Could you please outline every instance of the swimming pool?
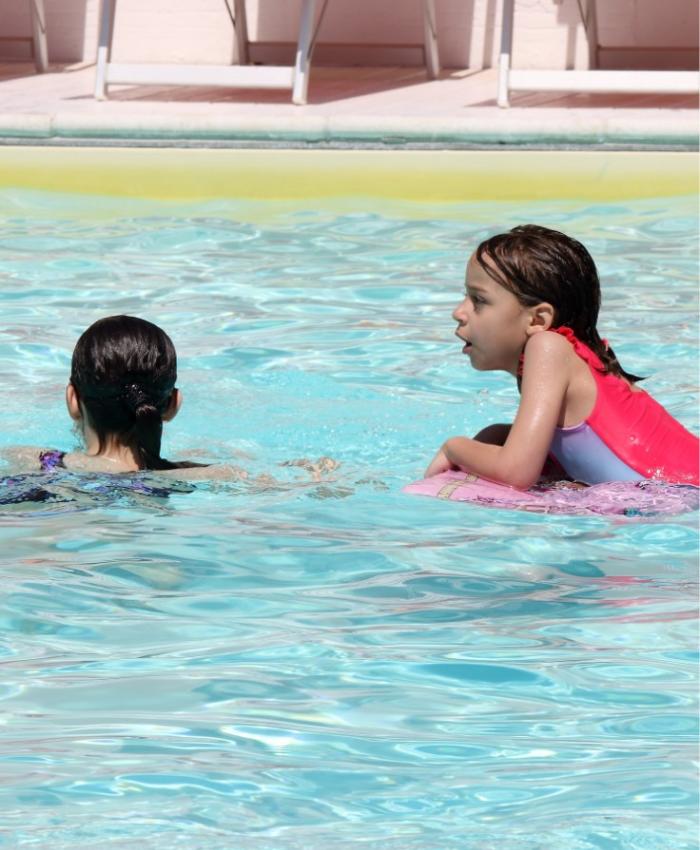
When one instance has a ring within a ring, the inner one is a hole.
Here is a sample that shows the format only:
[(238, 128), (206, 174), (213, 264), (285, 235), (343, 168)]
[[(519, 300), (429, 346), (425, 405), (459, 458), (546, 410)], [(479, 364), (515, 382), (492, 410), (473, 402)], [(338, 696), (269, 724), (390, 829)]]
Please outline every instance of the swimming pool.
[[(529, 203), (500, 184), (463, 202), (438, 196), (425, 203), (386, 189), (370, 199), (322, 189), (306, 177), (308, 198), (251, 193), (236, 202), (195, 187), (184, 197), (165, 197), (177, 174), (149, 198), (137, 198), (145, 171), (122, 196), (102, 197), (39, 191), (43, 178), (6, 183), (0, 198), (0, 297), (4, 316), (0, 360), (5, 397), (0, 415), (2, 440), (67, 448), (74, 444), (62, 399), (73, 343), (81, 330), (101, 315), (124, 311), (155, 320), (171, 334), (178, 349), (185, 407), (166, 432), (166, 457), (204, 452), (277, 477), (276, 487), (244, 483), (205, 485), (167, 499), (98, 498), (73, 478), (63, 484), (73, 501), (4, 507), (0, 513), (3, 645), (0, 847), (127, 847), (261, 850), (378, 847), (394, 850), (550, 850), (689, 850), (696, 846), (697, 515), (629, 518), (543, 516), (411, 498), (399, 489), (418, 475), (441, 439), (511, 417), (516, 397), (510, 379), (471, 373), (453, 340), (449, 311), (459, 297), (466, 251), (486, 234), (529, 219), (567, 230), (590, 246), (604, 278), (603, 328), (625, 367), (650, 376), (646, 386), (688, 426), (697, 430), (696, 204), (673, 183), (665, 197), (650, 175), (646, 192), (622, 191), (614, 158), (597, 167), (608, 183), (586, 182), (567, 198), (556, 177)], [(328, 454), (343, 464), (329, 480), (313, 484), (285, 460)], [(512, 173), (533, 174), (530, 165), (507, 160)]]

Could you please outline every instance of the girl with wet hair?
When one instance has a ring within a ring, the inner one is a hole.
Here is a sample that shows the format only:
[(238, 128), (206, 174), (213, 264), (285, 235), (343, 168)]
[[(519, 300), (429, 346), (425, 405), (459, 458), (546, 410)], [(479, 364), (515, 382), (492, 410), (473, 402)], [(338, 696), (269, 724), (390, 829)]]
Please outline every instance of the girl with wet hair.
[(514, 423), (487, 426), (473, 438), (453, 437), (444, 443), (428, 467), (426, 478), (454, 468), (521, 489), (527, 489), (538, 480), (548, 462), (571, 479), (587, 484), (657, 478), (673, 483), (698, 484), (699, 440), (636, 384), (642, 379), (623, 369), (608, 342), (600, 337), (597, 326), (601, 297), (598, 275), (593, 259), (582, 243), (558, 231), (534, 225), (524, 225), (481, 242), (467, 264), (465, 299), (454, 309), (455, 332), (474, 368), (482, 371), (503, 370), (515, 376), (522, 397)]
[(181, 403), (181, 393), (175, 386), (177, 375), (177, 361), (175, 349), (169, 336), (157, 326), (145, 320), (124, 315), (101, 319), (89, 327), (80, 337), (73, 352), (70, 381), (66, 391), (66, 400), (70, 416), (80, 424), (86, 444), (86, 453), (131, 469), (178, 469), (184, 464), (167, 461), (160, 456), (163, 422), (175, 418)]
[(172, 462), (161, 457), (162, 424), (174, 418), (180, 408), (182, 397), (177, 385), (177, 357), (172, 341), (162, 329), (144, 319), (123, 315), (99, 319), (79, 337), (73, 353), (70, 380), (66, 389), (66, 402), (69, 414), (77, 424), (85, 445), (84, 452), (43, 451), (39, 455), (39, 466), (42, 471), (64, 468), (104, 472), (132, 472), (142, 470), (175, 470), (204, 466), (190, 461)]

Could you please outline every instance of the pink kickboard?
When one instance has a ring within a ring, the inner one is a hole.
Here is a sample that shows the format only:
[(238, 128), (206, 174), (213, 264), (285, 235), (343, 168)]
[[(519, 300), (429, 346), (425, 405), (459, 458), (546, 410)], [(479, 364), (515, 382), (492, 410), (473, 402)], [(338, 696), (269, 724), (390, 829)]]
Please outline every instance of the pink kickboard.
[(573, 488), (565, 482), (557, 482), (551, 485), (537, 485), (526, 492), (480, 478), (475, 475), (459, 471), (449, 471), (405, 486), (402, 492), (454, 501), (464, 501), (499, 507), (546, 513), (635, 515), (672, 514), (698, 509), (698, 488), (685, 485), (670, 485), (657, 481), (627, 482), (613, 482), (582, 488)]

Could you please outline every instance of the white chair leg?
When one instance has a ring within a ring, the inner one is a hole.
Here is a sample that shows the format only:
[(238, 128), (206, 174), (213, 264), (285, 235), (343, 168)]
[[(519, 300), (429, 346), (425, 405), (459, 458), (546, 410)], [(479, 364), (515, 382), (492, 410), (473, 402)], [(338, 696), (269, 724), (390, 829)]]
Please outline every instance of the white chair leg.
[(303, 105), (307, 102), (310, 55), (315, 9), (315, 0), (304, 0), (301, 12), (301, 16), (294, 73), (294, 81), (292, 97), (292, 102), (297, 105)]
[(498, 106), (505, 108), (509, 106), (509, 82), (513, 32), (514, 0), (503, 0), (501, 46), (499, 61), (497, 101)]
[(424, 45), (426, 64), (428, 75), (431, 79), (437, 78), (440, 72), (439, 52), (438, 47), (436, 17), (435, 13), (434, 0), (424, 0)]
[(30, 6), (32, 26), (32, 36), (34, 60), (36, 69), (39, 73), (43, 73), (47, 71), (48, 67), (48, 56), (46, 30), (46, 18), (45, 13), (44, 0), (30, 0)]
[(97, 54), (94, 97), (99, 100), (105, 100), (107, 95), (106, 71), (110, 57), (114, 18), (115, 8), (115, 0), (102, 0), (100, 27)]

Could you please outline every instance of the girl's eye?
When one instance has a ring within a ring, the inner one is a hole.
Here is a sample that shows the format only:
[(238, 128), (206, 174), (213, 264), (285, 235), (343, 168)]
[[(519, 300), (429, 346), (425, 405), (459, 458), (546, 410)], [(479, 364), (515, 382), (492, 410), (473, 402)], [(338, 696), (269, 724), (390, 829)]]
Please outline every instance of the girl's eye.
[(471, 301), (475, 308), (485, 303), (483, 298), (475, 294), (471, 294), (467, 296)]

